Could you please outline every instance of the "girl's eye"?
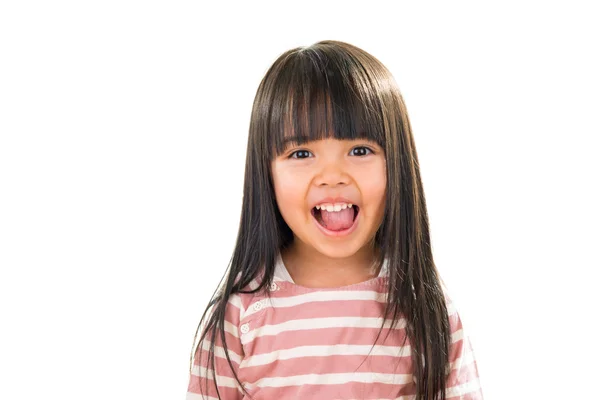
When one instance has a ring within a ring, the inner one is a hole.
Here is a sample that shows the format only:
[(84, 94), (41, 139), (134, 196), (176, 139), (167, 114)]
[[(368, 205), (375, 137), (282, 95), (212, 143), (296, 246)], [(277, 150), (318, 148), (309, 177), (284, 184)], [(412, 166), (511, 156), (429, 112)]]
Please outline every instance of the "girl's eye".
[[(362, 157), (374, 152), (370, 148), (363, 146), (358, 146), (353, 148), (350, 153), (353, 156)], [(296, 150), (290, 154), (288, 158), (303, 159), (311, 157), (312, 153), (307, 150)]]
[(310, 152), (306, 150), (297, 150), (290, 154), (289, 158), (292, 158), (301, 159), (310, 157)]
[(351, 154), (355, 156), (364, 156), (368, 154), (369, 152), (373, 154), (372, 150), (367, 147), (361, 146), (357, 146), (351, 150)]

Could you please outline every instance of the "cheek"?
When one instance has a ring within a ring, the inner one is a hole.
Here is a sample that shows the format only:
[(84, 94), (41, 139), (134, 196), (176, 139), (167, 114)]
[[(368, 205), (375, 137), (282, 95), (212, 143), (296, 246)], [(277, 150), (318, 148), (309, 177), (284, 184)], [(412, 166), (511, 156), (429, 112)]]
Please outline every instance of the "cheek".
[(361, 174), (360, 189), (364, 201), (368, 204), (369, 208), (382, 208), (385, 202), (385, 198), (387, 187), (387, 180), (385, 166), (382, 162), (381, 164), (373, 166), (369, 171), (365, 171), (366, 173)]
[(292, 207), (298, 202), (298, 198), (297, 187), (296, 187), (288, 182), (284, 182), (276, 187), (276, 196), (277, 202), (282, 212), (287, 209)]
[(372, 229), (377, 229), (383, 221), (385, 212), (386, 194), (386, 179), (378, 179), (370, 182), (370, 184), (367, 189), (365, 201), (368, 205), (365, 209), (365, 216), (369, 217), (368, 219), (372, 224)]
[(364, 199), (372, 213), (376, 213), (377, 214), (384, 209), (385, 202), (386, 188), (386, 180), (380, 180), (378, 181), (371, 181), (367, 186), (363, 187), (363, 193)]
[(274, 187), (277, 203), (281, 213), (286, 219), (294, 215), (296, 211), (304, 206), (304, 186), (299, 180), (297, 175), (284, 170), (275, 170), (273, 177)]

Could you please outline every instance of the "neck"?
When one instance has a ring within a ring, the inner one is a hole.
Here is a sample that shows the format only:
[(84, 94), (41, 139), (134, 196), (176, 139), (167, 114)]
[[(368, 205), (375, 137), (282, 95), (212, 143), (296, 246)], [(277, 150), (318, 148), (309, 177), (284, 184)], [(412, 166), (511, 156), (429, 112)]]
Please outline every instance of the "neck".
[(292, 244), (281, 252), (282, 259), (290, 275), (296, 284), (308, 287), (340, 287), (363, 282), (378, 276), (379, 268), (375, 264), (375, 259), (377, 252), (372, 243), (366, 245), (353, 255), (341, 258), (333, 258), (318, 252), (313, 248), (304, 244), (296, 238)]

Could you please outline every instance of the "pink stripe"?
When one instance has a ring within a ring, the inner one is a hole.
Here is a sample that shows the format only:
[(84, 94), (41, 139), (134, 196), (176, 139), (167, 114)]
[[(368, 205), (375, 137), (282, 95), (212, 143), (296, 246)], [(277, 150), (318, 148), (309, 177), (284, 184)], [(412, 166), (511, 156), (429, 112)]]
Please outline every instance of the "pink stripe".
[(273, 325), (278, 324), (292, 320), (328, 317), (358, 317), (377, 318), (382, 317), (385, 305), (374, 300), (341, 300), (343, 301), (316, 302), (301, 304), (296, 306), (281, 308), (274, 308), (266, 311), (266, 317), (263, 324)]
[(364, 355), (334, 355), (330, 356), (318, 356), (304, 357), (285, 360), (276, 360), (270, 364), (260, 365), (253, 367), (242, 367), (244, 376), (259, 378), (266, 372), (269, 377), (280, 377), (311, 374), (345, 373), (366, 372), (394, 374), (408, 374), (412, 373), (412, 363), (410, 357), (375, 356), (371, 355), (368, 358)]
[[(219, 357), (215, 356), (214, 360), (215, 362), (215, 370), (217, 371), (217, 375), (227, 377), (233, 378), (233, 374), (229, 365), (226, 359)], [(208, 366), (208, 359), (207, 355), (208, 353), (204, 350), (198, 364), (194, 364), (203, 368), (207, 368), (212, 369), (212, 366)], [(236, 371), (239, 365), (232, 359), (232, 363)]]
[[(202, 378), (195, 376), (191, 376), (187, 391), (190, 393), (199, 394), (203, 394), (208, 396), (212, 396), (217, 398), (217, 394), (214, 383), (211, 378), (208, 382), (205, 379), (201, 384), (200, 379)], [(219, 387), (219, 392), (221, 396), (221, 399), (227, 400), (232, 399), (242, 399), (241, 393), (238, 388), (224, 387)]]
[(225, 320), (235, 325), (239, 324), (240, 316), (240, 309), (234, 305), (230, 302), (229, 302), (226, 307), (225, 314)]
[[(373, 345), (378, 332), (380, 328), (350, 328), (348, 329), (336, 327), (313, 330), (302, 330), (282, 332), (274, 336), (266, 336), (258, 337), (244, 346), (245, 353), (254, 355), (268, 353), (275, 350), (288, 349), (300, 346), (345, 344), (368, 345)], [(396, 346), (400, 346), (405, 336), (404, 329), (391, 330), (386, 328), (382, 330), (381, 335), (377, 344), (381, 345)], [(384, 343), (383, 338), (390, 332), (388, 337)]]
[(477, 367), (475, 362), (466, 365), (459, 369), (453, 369), (447, 379), (447, 383), (448, 387), (458, 385), (464, 384), (478, 378), (478, 374)]
[(398, 385), (375, 383), (369, 383), (351, 382), (351, 383), (332, 385), (306, 385), (289, 387), (275, 388), (268, 387), (258, 388), (253, 392), (250, 392), (253, 400), (296, 399), (393, 399), (400, 396), (414, 395), (416, 391), (414, 384)]

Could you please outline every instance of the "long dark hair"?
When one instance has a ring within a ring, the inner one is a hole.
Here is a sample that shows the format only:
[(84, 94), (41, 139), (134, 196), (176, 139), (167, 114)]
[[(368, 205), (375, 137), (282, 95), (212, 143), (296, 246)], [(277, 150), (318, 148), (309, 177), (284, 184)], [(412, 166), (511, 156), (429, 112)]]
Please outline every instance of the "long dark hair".
[[(241, 219), (235, 248), (227, 270), (202, 317), (194, 339), (202, 332), (197, 346), (193, 348), (190, 363), (207, 335), (214, 338), (220, 337), (227, 360), (238, 383), (243, 388), (231, 363), (226, 347), (224, 323), (226, 306), (230, 296), (236, 293), (270, 292), (265, 289), (272, 283), (277, 253), (292, 242), (293, 234), (283, 219), (276, 204), (271, 173), (271, 161), (284, 150), (284, 138), (291, 135), (301, 144), (310, 140), (326, 138), (346, 139), (365, 138), (376, 141), (385, 150), (387, 175), (386, 207), (383, 222), (373, 239), (379, 251), (377, 262), (388, 261), (389, 274), (386, 313), (396, 323), (403, 317), (406, 321), (406, 333), (412, 349), (412, 358), (417, 385), (417, 399), (445, 399), (446, 372), (450, 342), (450, 329), (444, 293), (432, 255), (428, 217), (416, 149), (404, 101), (392, 75), (376, 58), (363, 50), (344, 42), (327, 40), (305, 47), (298, 47), (282, 53), (267, 71), (258, 88), (252, 109), (247, 147)], [(214, 370), (214, 341), (210, 343), (208, 354), (209, 366)], [(246, 289), (255, 278), (260, 279), (259, 285), (252, 290)]]

